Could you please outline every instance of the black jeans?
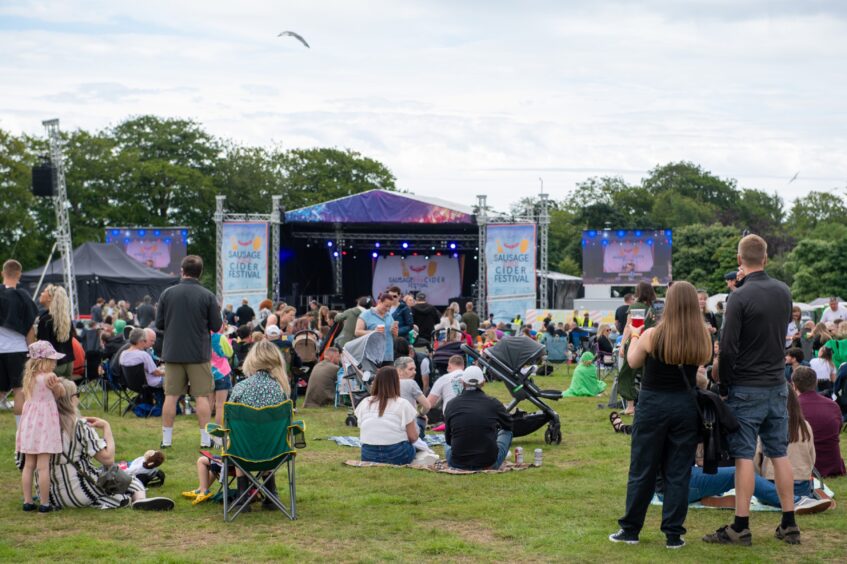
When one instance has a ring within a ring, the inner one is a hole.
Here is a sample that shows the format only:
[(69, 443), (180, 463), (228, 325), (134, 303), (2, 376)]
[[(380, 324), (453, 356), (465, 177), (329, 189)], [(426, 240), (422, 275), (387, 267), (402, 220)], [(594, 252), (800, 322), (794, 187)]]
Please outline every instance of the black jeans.
[(620, 528), (638, 535), (643, 526), (646, 513), (655, 492), (657, 474), (661, 473), (664, 484), (664, 494), (661, 530), (667, 535), (683, 535), (686, 531), (683, 525), (687, 514), (690, 475), (699, 438), (699, 417), (693, 396), (689, 391), (673, 392), (662, 392), (642, 389), (638, 397), (638, 404), (633, 427), (630, 465), (626, 499), (626, 513), (619, 521)]

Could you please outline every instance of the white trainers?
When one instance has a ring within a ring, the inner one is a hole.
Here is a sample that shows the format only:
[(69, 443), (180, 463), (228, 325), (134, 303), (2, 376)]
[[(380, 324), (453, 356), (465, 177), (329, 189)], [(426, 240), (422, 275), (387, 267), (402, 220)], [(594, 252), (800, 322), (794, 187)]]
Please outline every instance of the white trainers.
[(799, 501), (795, 505), (795, 512), (800, 515), (818, 513), (827, 510), (832, 505), (832, 500), (828, 499), (818, 499), (807, 496), (802, 496)]

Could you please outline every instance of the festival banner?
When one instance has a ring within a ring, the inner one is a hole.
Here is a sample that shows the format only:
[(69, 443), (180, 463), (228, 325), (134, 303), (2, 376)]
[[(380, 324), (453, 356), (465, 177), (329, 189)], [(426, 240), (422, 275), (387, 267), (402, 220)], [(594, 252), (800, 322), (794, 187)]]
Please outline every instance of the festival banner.
[(446, 256), (436, 256), (427, 257), (421, 256), (391, 256), (377, 258), (374, 269), (372, 287), (373, 296), (378, 296), (380, 292), (391, 286), (398, 286), (404, 294), (408, 292), (422, 292), (426, 295), (428, 303), (439, 306), (447, 305), (450, 299), (461, 296), (461, 279), (459, 259)]
[(223, 290), (224, 304), (232, 304), (236, 308), (240, 305), (242, 299), (247, 298), (256, 312), (258, 303), (267, 297), (269, 261), (268, 226), (267, 222), (224, 222), (221, 255), (223, 259)]
[(518, 314), (524, 316), (527, 309), (535, 308), (536, 298), (536, 224), (489, 224), (486, 228), (487, 232), (485, 254), (487, 278), (486, 283), (489, 313), (493, 313), (495, 322), (510, 321)]

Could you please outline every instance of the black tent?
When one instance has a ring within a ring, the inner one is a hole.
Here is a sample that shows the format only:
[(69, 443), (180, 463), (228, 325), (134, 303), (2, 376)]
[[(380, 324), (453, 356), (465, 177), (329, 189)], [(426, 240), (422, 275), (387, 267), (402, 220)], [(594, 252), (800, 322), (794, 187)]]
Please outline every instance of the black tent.
[[(171, 276), (137, 262), (116, 245), (95, 243), (86, 243), (75, 249), (73, 258), (79, 303), (79, 312), (86, 315), (99, 296), (105, 299), (125, 300), (132, 304), (141, 301), (146, 294), (157, 300), (164, 289), (179, 282), (179, 278)], [(62, 284), (63, 280), (63, 266), (60, 258), (51, 262), (47, 267), (44, 283)], [(24, 272), (21, 279), (21, 286), (32, 294), (35, 290), (44, 267)]]

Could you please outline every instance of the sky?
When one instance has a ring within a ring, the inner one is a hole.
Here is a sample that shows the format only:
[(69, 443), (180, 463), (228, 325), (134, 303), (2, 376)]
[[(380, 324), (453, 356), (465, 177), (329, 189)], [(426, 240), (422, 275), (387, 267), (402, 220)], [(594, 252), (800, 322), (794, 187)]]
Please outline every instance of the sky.
[[(788, 203), (811, 190), (835, 191), (847, 188), (847, 2), (761, 0), (485, 1), (208, 1), (0, 0), (0, 128), (13, 132), (42, 133), (41, 120), (59, 117), (62, 129), (101, 129), (141, 113), (195, 119), (214, 135), (245, 144), (287, 149), (324, 146), (353, 149), (383, 162), (396, 175), (398, 188), (471, 206), (481, 193), (500, 210), (543, 187), (555, 199), (563, 199), (589, 176), (617, 175), (635, 183), (657, 165), (680, 160), (694, 161), (718, 176), (736, 178), (739, 186), (779, 193)], [(299, 32), (312, 46), (309, 50), (291, 37), (276, 37), (283, 29)]]

